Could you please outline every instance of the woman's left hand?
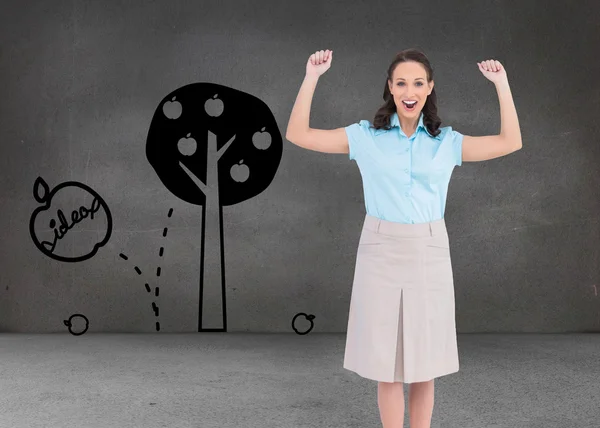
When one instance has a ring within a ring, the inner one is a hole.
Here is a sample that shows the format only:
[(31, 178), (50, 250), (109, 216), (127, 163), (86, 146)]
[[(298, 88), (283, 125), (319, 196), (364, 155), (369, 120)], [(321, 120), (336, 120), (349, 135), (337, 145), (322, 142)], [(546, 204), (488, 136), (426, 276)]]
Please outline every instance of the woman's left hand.
[(500, 62), (495, 60), (487, 60), (477, 64), (481, 72), (487, 79), (496, 84), (501, 83), (508, 82), (507, 74), (504, 68)]

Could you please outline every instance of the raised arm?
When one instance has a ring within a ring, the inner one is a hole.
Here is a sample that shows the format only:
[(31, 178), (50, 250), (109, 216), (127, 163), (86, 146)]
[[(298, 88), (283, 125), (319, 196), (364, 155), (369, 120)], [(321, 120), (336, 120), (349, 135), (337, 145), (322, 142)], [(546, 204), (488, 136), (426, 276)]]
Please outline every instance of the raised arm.
[(505, 69), (499, 61), (491, 60), (476, 63), (483, 75), (495, 85), (499, 99), (501, 120), (501, 132), (497, 135), (482, 136), (476, 137), (465, 135), (463, 139), (462, 148), (462, 158), (463, 162), (472, 162), (489, 160), (510, 154), (522, 148), (522, 138), (517, 114)]
[(348, 153), (349, 151), (347, 135), (343, 127), (330, 130), (312, 129), (309, 124), (311, 104), (320, 75), (329, 69), (332, 59), (332, 52), (328, 51), (319, 51), (311, 55), (308, 61), (306, 75), (302, 84), (291, 113), (286, 132), (286, 139), (300, 147), (311, 150), (328, 153)]

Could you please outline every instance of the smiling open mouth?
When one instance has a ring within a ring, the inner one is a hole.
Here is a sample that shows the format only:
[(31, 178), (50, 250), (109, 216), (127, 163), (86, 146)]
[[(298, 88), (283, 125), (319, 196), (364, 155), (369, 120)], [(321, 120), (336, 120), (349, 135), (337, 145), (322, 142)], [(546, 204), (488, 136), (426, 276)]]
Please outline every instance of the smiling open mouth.
[(403, 107), (404, 105), (405, 110), (410, 111), (414, 110), (414, 109), (417, 104), (417, 102), (415, 101), (411, 103), (408, 103), (404, 101), (402, 101)]

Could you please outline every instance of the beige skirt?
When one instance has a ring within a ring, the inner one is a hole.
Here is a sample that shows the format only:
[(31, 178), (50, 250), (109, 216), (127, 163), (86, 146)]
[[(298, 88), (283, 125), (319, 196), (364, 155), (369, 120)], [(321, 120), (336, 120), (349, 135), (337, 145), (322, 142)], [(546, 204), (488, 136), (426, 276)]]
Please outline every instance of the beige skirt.
[(418, 224), (406, 224), (382, 220), (367, 214), (363, 227), (358, 247), (349, 313), (344, 361), (343, 367), (365, 378), (385, 382), (398, 382), (411, 383), (428, 381), (437, 377), (458, 372), (459, 366), (455, 320), (454, 287), (448, 237), (444, 219)]

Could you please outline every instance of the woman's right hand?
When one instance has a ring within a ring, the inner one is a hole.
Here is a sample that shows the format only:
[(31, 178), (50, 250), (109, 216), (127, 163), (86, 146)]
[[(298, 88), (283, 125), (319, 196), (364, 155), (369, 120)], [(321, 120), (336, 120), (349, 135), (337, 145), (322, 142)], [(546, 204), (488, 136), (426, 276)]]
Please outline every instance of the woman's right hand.
[(318, 77), (325, 73), (329, 69), (331, 65), (332, 59), (332, 51), (328, 50), (322, 50), (316, 52), (310, 56), (306, 66), (306, 75)]

